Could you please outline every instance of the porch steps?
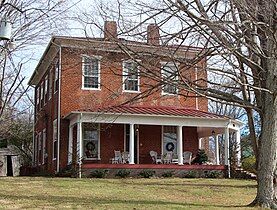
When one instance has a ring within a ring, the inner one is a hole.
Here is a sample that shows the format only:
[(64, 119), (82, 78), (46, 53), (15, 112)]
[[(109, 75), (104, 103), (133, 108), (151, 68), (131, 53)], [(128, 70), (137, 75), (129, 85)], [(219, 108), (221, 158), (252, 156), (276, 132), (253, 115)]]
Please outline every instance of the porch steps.
[(234, 177), (235, 176), (234, 178), (249, 179), (254, 179), (258, 178), (256, 176), (256, 174), (252, 173), (247, 171), (242, 168), (237, 168), (235, 169), (235, 173)]

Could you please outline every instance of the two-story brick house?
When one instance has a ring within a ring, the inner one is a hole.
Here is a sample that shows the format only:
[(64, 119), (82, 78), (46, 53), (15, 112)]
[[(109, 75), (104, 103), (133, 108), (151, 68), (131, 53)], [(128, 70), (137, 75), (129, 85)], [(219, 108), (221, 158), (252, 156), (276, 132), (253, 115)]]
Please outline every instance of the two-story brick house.
[[(72, 163), (77, 163), (80, 168), (95, 164), (109, 164), (115, 150), (127, 151), (131, 154), (129, 164), (148, 164), (152, 163), (149, 151), (153, 150), (163, 155), (168, 149), (178, 156), (178, 164), (183, 165), (182, 151), (190, 151), (195, 154), (200, 146), (199, 139), (214, 134), (224, 134), (229, 140), (229, 131), (235, 132), (239, 142), (239, 122), (207, 112), (208, 103), (207, 99), (200, 97), (178, 85), (178, 81), (184, 76), (196, 81), (202, 81), (204, 87), (207, 76), (205, 69), (206, 64), (204, 59), (191, 66), (185, 63), (186, 58), (193, 58), (201, 49), (188, 47), (160, 46), (159, 30), (156, 25), (150, 24), (147, 29), (147, 40), (143, 42), (129, 41), (117, 37), (117, 27), (115, 22), (107, 21), (104, 28), (104, 38), (89, 38), (53, 37), (35, 70), (29, 82), (35, 89), (34, 160), (34, 164), (42, 170), (56, 172)], [(226, 149), (225, 165), (228, 164), (228, 149)], [(219, 164), (218, 147), (216, 153), (216, 164)], [(228, 140), (225, 147), (228, 148)]]

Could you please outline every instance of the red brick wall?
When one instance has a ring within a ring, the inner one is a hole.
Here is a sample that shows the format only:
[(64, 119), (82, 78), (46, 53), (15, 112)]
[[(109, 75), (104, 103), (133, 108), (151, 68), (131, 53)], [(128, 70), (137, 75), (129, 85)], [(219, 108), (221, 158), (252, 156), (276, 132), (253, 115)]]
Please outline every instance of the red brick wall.
[(69, 120), (63, 120), (65, 119), (61, 120), (61, 124), (60, 141), (60, 167), (63, 168), (67, 165), (68, 159), (68, 144), (69, 126)]
[[(81, 110), (87, 110), (89, 109), (94, 110), (98, 107), (104, 107), (121, 104), (125, 102), (129, 102), (132, 98), (136, 96), (136, 93), (130, 93), (122, 92), (122, 61), (125, 57), (117, 53), (104, 53), (90, 51), (90, 52), (76, 49), (62, 48), (62, 73), (61, 78), (62, 82), (61, 89), (61, 95), (67, 97), (62, 97), (61, 102), (61, 115), (65, 116), (72, 111)], [(187, 94), (191, 96), (192, 93), (184, 93), (184, 96), (161, 95), (161, 90), (154, 89), (150, 96), (131, 103), (138, 105), (145, 106), (167, 106), (182, 107), (195, 108), (196, 105), (195, 98), (192, 97), (186, 97)], [(100, 62), (101, 80), (101, 90), (82, 90), (82, 54), (95, 55), (103, 56)], [(147, 90), (152, 86), (156, 86), (155, 78), (146, 78), (141, 75), (140, 79), (141, 93)], [(152, 67), (157, 73), (157, 77), (160, 77), (160, 66), (159, 62), (155, 62), (157, 67)], [(191, 74), (191, 77), (195, 76), (194, 70), (188, 69), (185, 73)], [(150, 63), (145, 61), (147, 66), (153, 63)]]
[(197, 154), (198, 148), (199, 143), (198, 140), (197, 128), (195, 127), (183, 127), (183, 151), (189, 151), (193, 153), (193, 157), (194, 156)]
[(155, 151), (159, 154), (161, 154), (161, 138), (162, 126), (148, 125), (140, 125), (139, 128), (139, 158), (140, 156), (139, 162), (142, 164), (152, 163), (152, 160), (149, 154), (149, 153), (151, 150)]
[(113, 124), (115, 125), (107, 124), (103, 124), (101, 125), (100, 142), (100, 155), (101, 159), (100, 163), (109, 163), (110, 159), (114, 157), (114, 150), (120, 150), (122, 153), (124, 149), (124, 125), (122, 124)]

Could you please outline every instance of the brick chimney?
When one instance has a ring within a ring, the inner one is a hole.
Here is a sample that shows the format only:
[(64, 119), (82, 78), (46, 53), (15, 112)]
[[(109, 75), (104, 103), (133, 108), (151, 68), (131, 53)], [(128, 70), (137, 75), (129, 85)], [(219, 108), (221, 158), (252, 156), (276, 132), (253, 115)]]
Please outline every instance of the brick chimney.
[(159, 29), (157, 25), (155, 24), (149, 24), (147, 28), (147, 43), (151, 45), (159, 45), (160, 43), (160, 38)]
[(117, 25), (115, 21), (105, 21), (104, 28), (104, 38), (109, 40), (113, 39), (117, 39)]

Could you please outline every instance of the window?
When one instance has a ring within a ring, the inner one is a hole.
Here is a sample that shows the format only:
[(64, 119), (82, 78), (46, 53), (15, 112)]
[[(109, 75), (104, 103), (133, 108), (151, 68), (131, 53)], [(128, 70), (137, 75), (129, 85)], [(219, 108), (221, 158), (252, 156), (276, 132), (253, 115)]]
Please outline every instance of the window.
[(37, 86), (36, 93), (36, 100), (37, 108), (39, 104), (40, 92), (40, 86)]
[(44, 82), (41, 83), (40, 94), (40, 98), (41, 102), (40, 103), (42, 108), (43, 104), (43, 100), (44, 96), (43, 98), (44, 94)]
[(56, 118), (53, 122), (53, 159), (54, 161), (57, 157), (57, 149), (58, 145), (57, 140), (58, 139), (57, 132), (57, 120)]
[(41, 131), (38, 135), (38, 164), (40, 165), (41, 164), (42, 156), (42, 138)]
[(123, 90), (128, 92), (131, 91), (138, 92), (139, 90), (139, 71), (138, 64), (133, 61), (124, 61), (123, 64)]
[(83, 88), (94, 89), (100, 89), (100, 63), (99, 59), (100, 58), (83, 56), (82, 59), (82, 65), (83, 83)]
[(50, 71), (49, 78), (49, 93), (48, 97), (49, 95), (48, 99), (50, 100), (52, 96), (52, 90), (53, 80), (53, 76), (52, 71)]
[(87, 123), (83, 123), (83, 138), (84, 148), (84, 152), (83, 156), (86, 158), (91, 159), (98, 159), (100, 158), (100, 154), (99, 135), (99, 124)]
[(55, 85), (54, 83), (55, 87), (54, 86), (55, 89), (55, 94), (58, 90), (59, 86), (59, 69), (60, 65), (59, 67), (59, 61), (57, 60), (54, 67), (55, 69)]
[(165, 154), (167, 152), (173, 152), (176, 156), (177, 152), (177, 130), (175, 126), (164, 126), (163, 129), (163, 153)]
[(34, 144), (34, 164), (37, 165), (37, 160), (38, 158), (37, 159), (38, 155), (38, 138), (39, 140), (38, 135), (35, 135)]
[(162, 93), (165, 94), (177, 94), (178, 91), (176, 83), (178, 82), (178, 68), (175, 63), (167, 62), (169, 63), (164, 63), (164, 65), (162, 67), (162, 74), (163, 82)]
[(44, 101), (45, 105), (47, 102), (48, 96), (47, 98), (48, 90), (48, 75), (45, 76), (44, 87)]
[(46, 157), (47, 159), (46, 148), (46, 129), (43, 130), (42, 141), (42, 164), (46, 163), (45, 162)]

